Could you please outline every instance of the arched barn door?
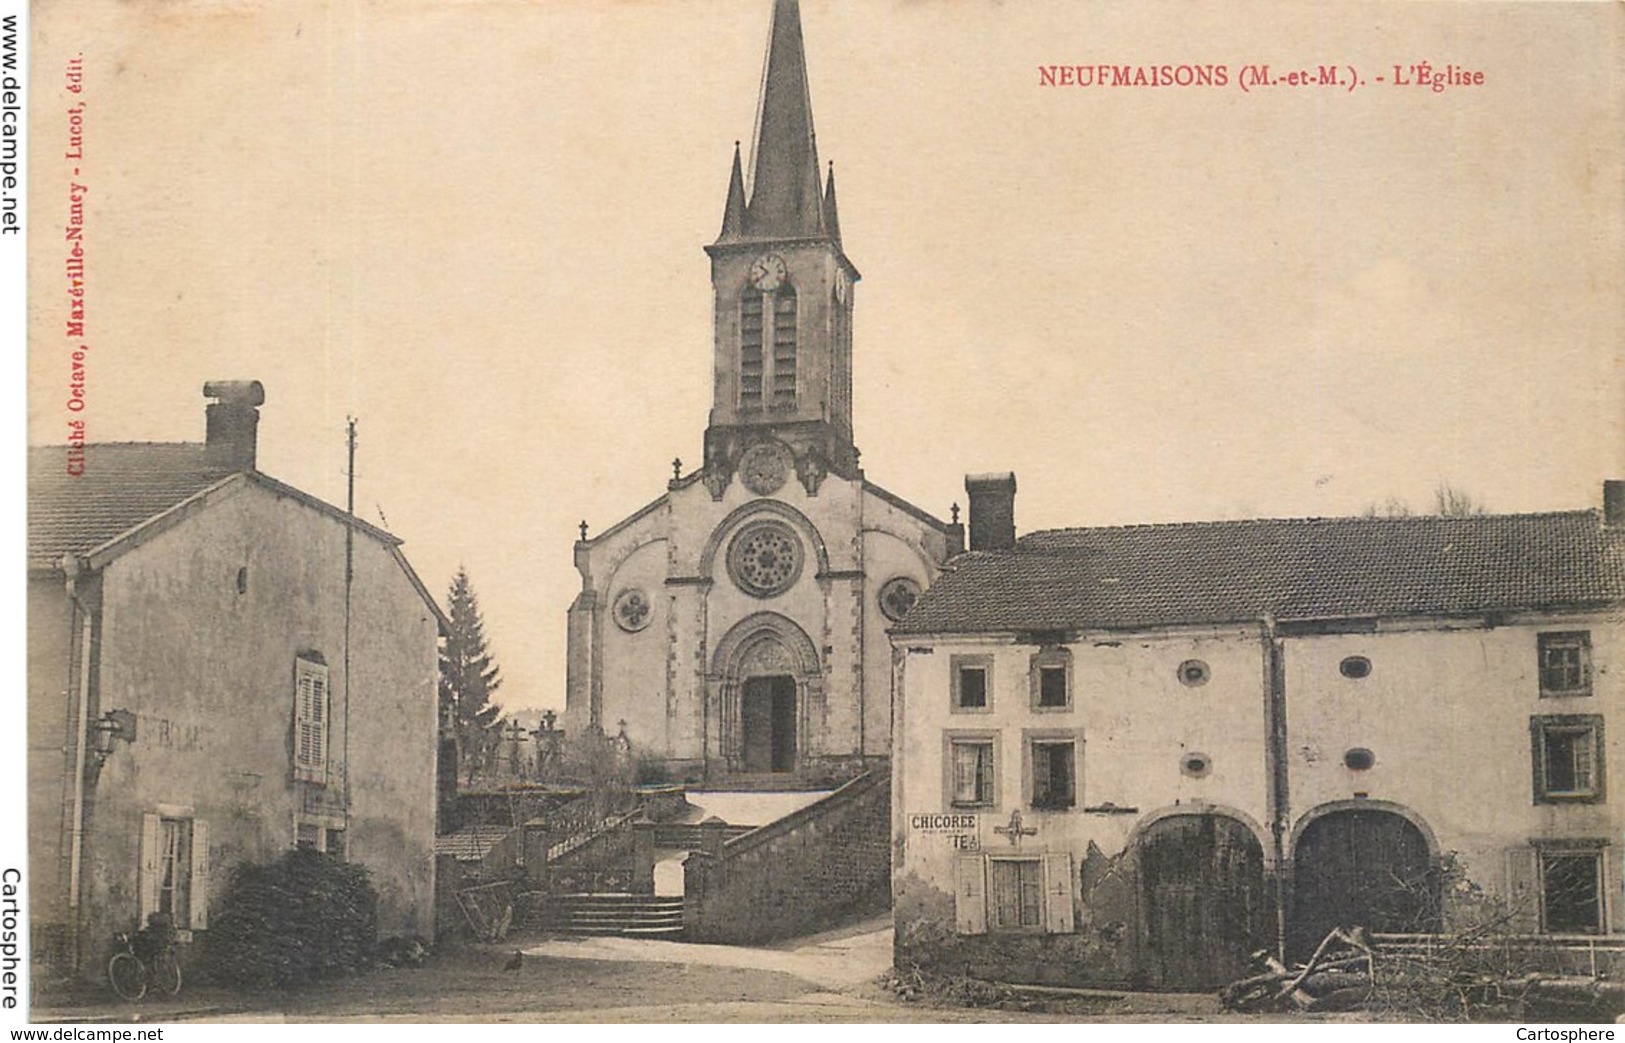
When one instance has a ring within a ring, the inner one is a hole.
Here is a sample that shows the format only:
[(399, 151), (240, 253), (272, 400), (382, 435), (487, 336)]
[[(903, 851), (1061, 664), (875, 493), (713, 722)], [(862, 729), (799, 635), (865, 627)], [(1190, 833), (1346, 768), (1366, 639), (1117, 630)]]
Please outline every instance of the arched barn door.
[(1233, 818), (1211, 813), (1168, 816), (1153, 823), (1142, 833), (1138, 850), (1143, 903), (1144, 963), (1153, 988), (1200, 992), (1227, 983), (1245, 974), (1250, 953), (1268, 944), (1263, 852), (1258, 839), (1248, 827)]
[(1294, 958), (1305, 959), (1333, 927), (1363, 926), (1370, 932), (1420, 932), (1438, 929), (1438, 878), (1426, 837), (1416, 825), (1398, 813), (1377, 808), (1335, 810), (1311, 821), (1302, 831), (1294, 852), (1294, 897), (1290, 947)]

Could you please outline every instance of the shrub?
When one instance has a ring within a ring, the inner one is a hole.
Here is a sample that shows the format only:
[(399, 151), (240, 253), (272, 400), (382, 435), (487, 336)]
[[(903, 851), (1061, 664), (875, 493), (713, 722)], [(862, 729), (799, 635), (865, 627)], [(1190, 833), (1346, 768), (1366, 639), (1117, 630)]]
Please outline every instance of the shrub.
[(205, 934), (205, 959), (217, 981), (245, 988), (288, 988), (360, 970), (367, 966), (377, 937), (377, 895), (365, 867), (348, 864), (315, 852), (296, 849), (268, 865), (240, 864), (233, 872)]

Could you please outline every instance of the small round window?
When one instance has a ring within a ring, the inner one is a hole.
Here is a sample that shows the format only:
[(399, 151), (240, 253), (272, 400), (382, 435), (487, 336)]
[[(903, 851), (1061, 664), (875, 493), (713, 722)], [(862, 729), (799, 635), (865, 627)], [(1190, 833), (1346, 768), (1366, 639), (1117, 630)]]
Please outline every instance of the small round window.
[(921, 593), (920, 585), (909, 577), (896, 577), (883, 585), (878, 595), (880, 608), (885, 617), (894, 622), (900, 621), (914, 605)]
[(641, 588), (625, 588), (617, 596), (613, 604), (613, 618), (621, 629), (630, 633), (639, 631), (648, 626), (651, 618), (652, 608), (648, 595)]
[(1208, 664), (1200, 660), (1193, 659), (1182, 662), (1177, 669), (1177, 675), (1180, 682), (1187, 686), (1193, 687), (1205, 685), (1210, 678), (1210, 670)]
[(1180, 767), (1182, 774), (1194, 778), (1204, 778), (1210, 773), (1212, 767), (1211, 758), (1204, 753), (1191, 752), (1181, 756)]
[(1375, 756), (1371, 750), (1364, 748), (1350, 748), (1344, 755), (1344, 763), (1347, 768), (1356, 771), (1363, 771), (1371, 769), (1375, 762)]
[(1363, 679), (1371, 673), (1372, 667), (1371, 661), (1367, 658), (1362, 656), (1351, 656), (1343, 659), (1339, 666), (1340, 673), (1345, 677), (1353, 679)]

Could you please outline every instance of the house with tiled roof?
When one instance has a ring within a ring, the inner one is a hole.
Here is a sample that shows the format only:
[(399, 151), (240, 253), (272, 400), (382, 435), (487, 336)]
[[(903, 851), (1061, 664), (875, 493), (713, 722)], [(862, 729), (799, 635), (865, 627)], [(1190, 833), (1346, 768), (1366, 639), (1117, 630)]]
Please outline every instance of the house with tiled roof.
[(445, 618), (403, 555), (399, 538), (257, 470), (257, 431), (264, 390), (256, 381), (207, 384), (206, 437), (203, 443), (43, 446), (30, 448), (28, 500), (28, 791), (31, 923), (38, 979), (73, 973), (99, 977), (114, 932), (133, 930), (157, 912), (168, 916), (188, 948), (200, 942), (214, 901), (236, 864), (269, 861), (298, 846), (369, 866), (380, 894), (379, 927), (386, 934), (432, 934), (437, 731), (437, 643)]
[(1242, 977), (1255, 950), (1302, 959), (1335, 927), (1361, 926), (1378, 935), (1432, 934), (1496, 920), (1500, 936), (1544, 953), (1625, 949), (1622, 864), (1625, 682), (1625, 482), (1606, 482), (1603, 510), (1446, 517), (1277, 519), (1065, 529), (1015, 536), (1013, 475), (970, 477), (970, 551), (955, 558), (890, 634), (896, 660), (893, 741), (895, 915), (899, 956), (922, 964), (1058, 983), (1201, 990)]

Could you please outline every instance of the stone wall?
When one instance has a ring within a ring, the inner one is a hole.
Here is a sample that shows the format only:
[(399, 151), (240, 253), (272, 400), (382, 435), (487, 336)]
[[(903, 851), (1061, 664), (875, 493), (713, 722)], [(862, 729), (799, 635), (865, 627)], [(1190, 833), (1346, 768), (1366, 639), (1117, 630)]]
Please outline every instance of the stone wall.
[(829, 926), (846, 914), (886, 905), (889, 883), (889, 769), (880, 768), (856, 778), (827, 797), (783, 819), (690, 856), (685, 869), (685, 928), (689, 941), (750, 944), (811, 933)]

